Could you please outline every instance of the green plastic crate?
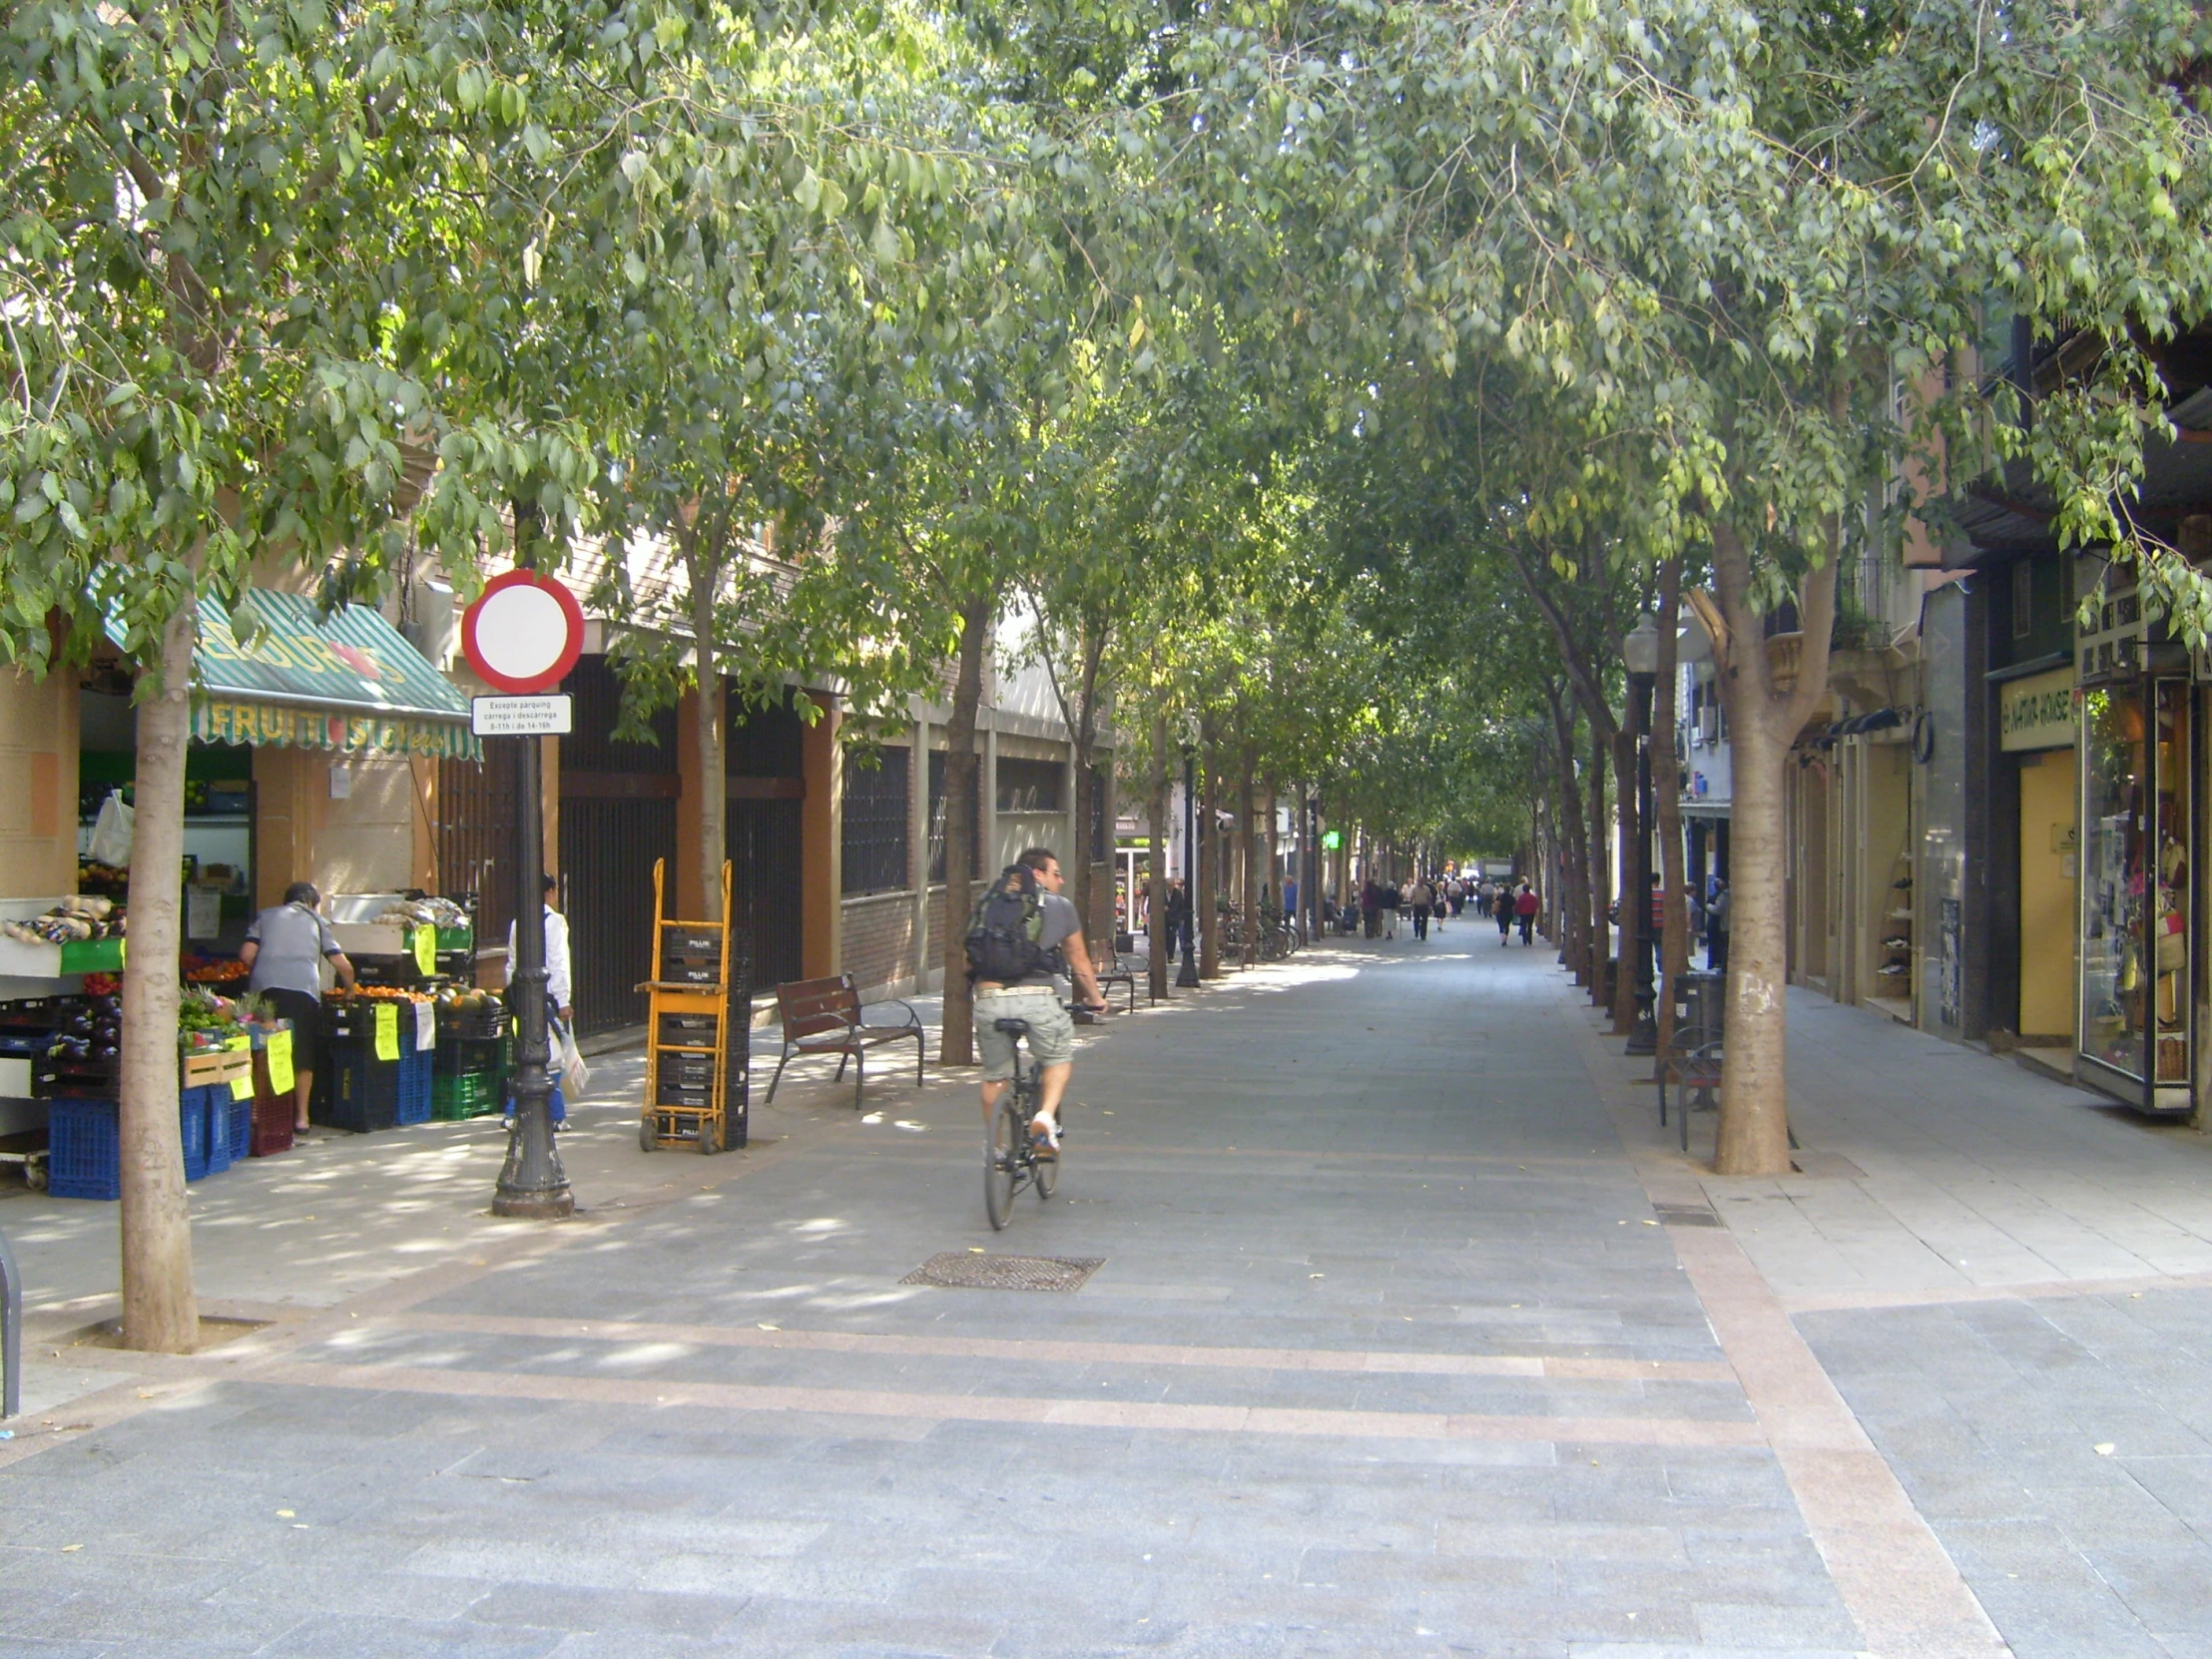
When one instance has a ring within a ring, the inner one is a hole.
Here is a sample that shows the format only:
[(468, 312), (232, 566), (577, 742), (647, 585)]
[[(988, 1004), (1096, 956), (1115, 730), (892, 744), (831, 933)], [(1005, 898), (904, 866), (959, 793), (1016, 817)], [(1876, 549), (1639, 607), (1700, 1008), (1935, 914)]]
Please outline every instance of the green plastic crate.
[(433, 1074), (431, 1085), (431, 1111), (433, 1119), (439, 1121), (460, 1121), (495, 1112), (501, 1108), (493, 1074), (481, 1071)]

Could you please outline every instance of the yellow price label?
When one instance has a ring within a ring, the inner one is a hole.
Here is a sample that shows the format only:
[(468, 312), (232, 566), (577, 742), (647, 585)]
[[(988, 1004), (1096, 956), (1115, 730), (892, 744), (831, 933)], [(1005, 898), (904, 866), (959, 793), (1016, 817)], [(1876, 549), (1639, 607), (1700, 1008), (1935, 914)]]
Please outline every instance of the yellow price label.
[(231, 1080), (230, 1085), (231, 1094), (234, 1101), (253, 1099), (255, 1090), (251, 1070)]
[(271, 1032), (265, 1044), (265, 1052), (272, 1093), (279, 1097), (292, 1093), (296, 1085), (293, 1063), (293, 1037), (289, 1030)]
[(374, 1057), (380, 1060), (396, 1062), (399, 1058), (397, 1006), (389, 1001), (378, 1002), (374, 1009)]
[(434, 926), (424, 924), (416, 927), (413, 936), (413, 955), (418, 971), (426, 977), (434, 975), (436, 971), (436, 930)]

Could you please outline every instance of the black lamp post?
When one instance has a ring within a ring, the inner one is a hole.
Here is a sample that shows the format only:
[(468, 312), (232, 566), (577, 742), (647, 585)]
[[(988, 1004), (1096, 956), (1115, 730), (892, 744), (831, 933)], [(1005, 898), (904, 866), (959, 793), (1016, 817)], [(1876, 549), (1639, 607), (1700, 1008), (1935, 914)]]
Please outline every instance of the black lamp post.
[(509, 998), (517, 1028), (512, 1085), (516, 1114), (491, 1209), (496, 1216), (548, 1219), (572, 1215), (575, 1203), (555, 1144), (550, 1115), (550, 1050), (546, 1011), (545, 921), (539, 736), (494, 740), (517, 743), (515, 873), (516, 884), (515, 943)]
[(1637, 889), (1621, 907), (1624, 919), (1632, 915), (1635, 1022), (1626, 1041), (1625, 1053), (1632, 1056), (1654, 1055), (1657, 1047), (1656, 1004), (1651, 908), (1652, 830), (1651, 721), (1660, 642), (1657, 621), (1647, 612), (1623, 641), (1622, 654), (1627, 673), (1636, 747), (1637, 830)]

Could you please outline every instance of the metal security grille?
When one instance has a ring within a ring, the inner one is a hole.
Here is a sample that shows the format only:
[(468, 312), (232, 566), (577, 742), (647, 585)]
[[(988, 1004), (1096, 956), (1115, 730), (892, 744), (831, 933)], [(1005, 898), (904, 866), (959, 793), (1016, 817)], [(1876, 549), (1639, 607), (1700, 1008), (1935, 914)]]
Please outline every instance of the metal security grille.
[(799, 800), (733, 800), (728, 803), (727, 847), (733, 866), (733, 908), (741, 928), (750, 927), (751, 938), (732, 941), (744, 954), (732, 969), (747, 965), (749, 982), (756, 994), (804, 976), (803, 914), (801, 901), (802, 804)]
[(648, 996), (634, 988), (652, 974), (653, 864), (656, 857), (675, 863), (678, 803), (674, 800), (608, 800), (563, 796), (559, 835), (562, 868), (559, 896), (569, 920), (578, 1032), (585, 1035), (637, 1025), (648, 1017)]
[(999, 1256), (970, 1252), (944, 1252), (933, 1256), (899, 1282), (906, 1285), (1053, 1292), (1072, 1292), (1079, 1289), (1106, 1259), (1070, 1259)]
[(996, 763), (996, 809), (1003, 814), (1032, 814), (1057, 813), (1065, 810), (1062, 796), (1064, 769), (1059, 762), (1015, 759), (1001, 756)]
[(846, 895), (896, 891), (908, 886), (910, 804), (910, 753), (902, 747), (879, 750), (871, 767), (848, 751), (844, 757), (844, 782), (841, 832), (841, 890)]
[[(945, 880), (946, 864), (945, 754), (941, 751), (933, 751), (928, 758), (930, 882), (939, 884)], [(979, 755), (975, 779), (975, 820), (978, 831), (976, 838), (973, 877), (982, 875), (984, 851), (981, 836), (982, 767)]]
[(587, 1035), (634, 1025), (647, 1018), (648, 997), (633, 988), (652, 974), (653, 932), (652, 865), (657, 857), (674, 864), (680, 783), (675, 710), (662, 710), (650, 720), (656, 743), (620, 743), (611, 737), (620, 714), (621, 682), (605, 657), (583, 657), (562, 686), (574, 699), (572, 732), (560, 739), (560, 902), (570, 921), (578, 1029)]
[(487, 744), (483, 763), (448, 759), (439, 761), (435, 805), (438, 885), (445, 894), (464, 901), (473, 896), (477, 902), (476, 927), (479, 946), (503, 945), (514, 908), (512, 861), (515, 792), (515, 746), (510, 740)]

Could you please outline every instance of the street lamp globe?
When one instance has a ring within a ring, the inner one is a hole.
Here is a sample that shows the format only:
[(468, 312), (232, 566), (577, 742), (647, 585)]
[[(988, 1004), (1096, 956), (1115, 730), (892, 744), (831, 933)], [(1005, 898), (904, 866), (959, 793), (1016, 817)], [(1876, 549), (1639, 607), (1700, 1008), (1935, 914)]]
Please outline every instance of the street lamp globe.
[(1649, 613), (1643, 613), (1636, 625), (1622, 640), (1621, 654), (1626, 669), (1631, 675), (1654, 676), (1659, 670), (1660, 634), (1657, 620)]

